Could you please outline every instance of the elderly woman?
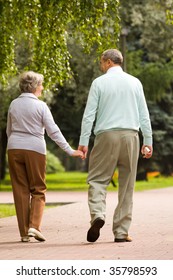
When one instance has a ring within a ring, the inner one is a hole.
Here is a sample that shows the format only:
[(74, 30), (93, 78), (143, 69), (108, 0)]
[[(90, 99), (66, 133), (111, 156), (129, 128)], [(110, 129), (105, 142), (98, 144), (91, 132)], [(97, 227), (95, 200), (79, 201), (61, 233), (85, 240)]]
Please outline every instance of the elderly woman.
[(22, 242), (26, 242), (31, 241), (29, 237), (33, 237), (39, 241), (45, 241), (45, 238), (40, 231), (40, 226), (43, 214), (45, 203), (45, 199), (46, 185), (45, 181), (46, 159), (46, 145), (44, 137), (45, 130), (50, 138), (63, 150), (70, 156), (83, 158), (83, 153), (77, 150), (73, 150), (67, 142), (61, 132), (59, 128), (55, 123), (51, 113), (46, 103), (38, 99), (41, 95), (43, 88), (43, 75), (30, 71), (22, 74), (20, 78), (19, 85), (21, 92), (18, 98), (17, 98), (11, 102), (8, 113), (7, 127), (8, 145), (7, 144), (9, 169), (12, 185), (14, 200), (21, 239)]

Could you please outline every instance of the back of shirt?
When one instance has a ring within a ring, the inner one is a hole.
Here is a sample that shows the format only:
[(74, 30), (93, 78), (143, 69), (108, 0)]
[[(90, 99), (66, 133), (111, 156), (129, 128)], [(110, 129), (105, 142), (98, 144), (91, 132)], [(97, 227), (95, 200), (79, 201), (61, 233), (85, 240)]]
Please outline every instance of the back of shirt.
[(98, 104), (96, 116), (96, 121), (95, 130), (94, 130), (96, 134), (102, 131), (110, 129), (130, 129), (139, 130), (140, 124), (140, 118), (139, 114), (140, 100), (143, 99), (143, 93), (142, 88), (139, 81), (134, 77), (122, 71), (123, 72), (109, 72), (97, 79), (93, 83), (93, 87), (95, 87), (98, 94)]
[(44, 128), (43, 121), (44, 109), (46, 104), (38, 99), (34, 94), (30, 93), (23, 93), (19, 97), (12, 101), (9, 108), (7, 126), (7, 130), (8, 142), (7, 149), (24, 149), (36, 151), (45, 155), (46, 151), (46, 144), (44, 138), (44, 133), (45, 129)]
[(42, 102), (32, 94), (32, 96), (30, 95), (22, 94), (24, 95), (20, 95), (17, 99), (13, 100), (9, 109), (9, 112), (11, 120), (11, 132), (13, 133), (18, 132), (31, 134), (31, 135), (42, 138), (44, 135), (43, 117), (44, 109), (44, 103)]
[(86, 106), (83, 117), (81, 131), (80, 141), (80, 145), (88, 145), (89, 139), (94, 121), (95, 121), (94, 134), (96, 135), (104, 131), (109, 130), (117, 130), (128, 129), (137, 131), (141, 128), (144, 138), (145, 143), (149, 145), (152, 143), (152, 135), (149, 114), (141, 82), (136, 78), (124, 72), (120, 66), (116, 66), (108, 69), (107, 73), (95, 79), (92, 84), (90, 90)]
[(42, 154), (46, 154), (46, 143), (44, 138), (45, 130), (50, 138), (63, 150), (70, 155), (71, 155), (75, 152), (68, 143), (62, 134), (59, 128), (54, 121), (53, 117), (46, 103), (38, 99), (34, 94), (30, 93), (22, 93), (17, 99), (13, 100), (10, 106), (8, 114), (7, 127), (7, 132), (8, 140), (7, 149), (23, 149), (30, 150), (38, 152)]

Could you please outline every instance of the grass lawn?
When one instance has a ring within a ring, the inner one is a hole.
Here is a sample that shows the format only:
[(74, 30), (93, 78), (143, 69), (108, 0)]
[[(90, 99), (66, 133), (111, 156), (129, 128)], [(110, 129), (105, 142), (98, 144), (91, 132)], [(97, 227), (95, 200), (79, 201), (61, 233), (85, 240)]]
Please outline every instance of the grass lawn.
[[(56, 191), (87, 191), (88, 187), (88, 186), (86, 182), (88, 173), (74, 172), (60, 172), (62, 173), (52, 174), (47, 174), (46, 178), (47, 186), (47, 190)], [(157, 177), (149, 177), (148, 181), (137, 181), (135, 185), (135, 191), (141, 191), (153, 189), (164, 188), (173, 186), (173, 177), (166, 177), (161, 176)], [(0, 218), (8, 216), (15, 215), (15, 212), (14, 205), (5, 204), (0, 204)], [(0, 187), (0, 191), (11, 191), (11, 186), (9, 174), (7, 174), (5, 180), (2, 181)], [(112, 183), (108, 187), (108, 191), (117, 191), (117, 187), (113, 187)], [(114, 181), (117, 186), (117, 176), (115, 176)], [(51, 206), (46, 206), (49, 207)]]
[[(47, 190), (62, 191), (85, 191), (89, 188), (86, 182), (88, 173), (76, 172), (59, 172), (61, 173), (51, 174), (47, 174), (46, 176)], [(135, 191), (141, 191), (153, 189), (163, 188), (173, 186), (173, 177), (166, 177), (161, 176), (157, 177), (149, 177), (148, 181), (137, 181), (135, 185)], [(2, 181), (0, 187), (0, 191), (11, 191), (11, 186), (9, 174), (7, 174), (5, 180)], [(117, 190), (117, 188), (113, 187), (111, 183), (108, 188), (108, 192), (110, 190)], [(117, 177), (116, 175), (114, 180), (117, 185)]]
[(10, 216), (14, 216), (15, 214), (15, 208), (14, 204), (0, 204), (0, 218), (2, 218)]
[[(10, 203), (8, 204), (0, 204), (0, 218), (3, 218), (16, 215), (15, 207), (13, 203), (12, 204)], [(45, 210), (50, 208), (55, 207), (62, 205), (64, 205), (64, 203), (51, 203), (53, 204), (48, 204), (45, 206)]]

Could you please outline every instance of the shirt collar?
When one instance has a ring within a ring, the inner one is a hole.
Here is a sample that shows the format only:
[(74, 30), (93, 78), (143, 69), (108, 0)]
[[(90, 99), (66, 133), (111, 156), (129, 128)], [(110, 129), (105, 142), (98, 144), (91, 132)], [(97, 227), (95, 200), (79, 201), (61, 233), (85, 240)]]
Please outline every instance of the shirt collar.
[(107, 70), (107, 73), (118, 72), (122, 72), (123, 71), (121, 67), (122, 66), (114, 66), (110, 68)]
[(18, 97), (31, 97), (29, 98), (39, 99), (32, 93), (23, 93)]

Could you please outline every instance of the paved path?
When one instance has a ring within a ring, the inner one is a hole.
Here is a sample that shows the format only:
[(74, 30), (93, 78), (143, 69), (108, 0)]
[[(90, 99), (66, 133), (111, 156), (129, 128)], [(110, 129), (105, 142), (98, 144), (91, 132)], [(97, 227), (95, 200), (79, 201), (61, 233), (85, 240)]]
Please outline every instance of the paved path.
[[(88, 220), (90, 220), (87, 202), (87, 192), (47, 192), (47, 202), (70, 202), (67, 204), (45, 210), (42, 225), (42, 231), (47, 239), (45, 243), (40, 243), (34, 239), (29, 243), (25, 243), (19, 242), (20, 239), (17, 226), (16, 217), (0, 218), (0, 259), (3, 260), (92, 260), (173, 260), (173, 187), (157, 190), (153, 190), (141, 192), (135, 192), (134, 197), (134, 202), (133, 221), (130, 230), (130, 234), (133, 238), (133, 242), (129, 243), (122, 243), (118, 244), (113, 242), (112, 225), (112, 221), (113, 211), (117, 202), (117, 192), (108, 192), (107, 199), (107, 216), (105, 225), (101, 230), (101, 235), (97, 242), (89, 244), (86, 240), (86, 233), (90, 225)], [(0, 203), (13, 202), (12, 194), (0, 192)]]

